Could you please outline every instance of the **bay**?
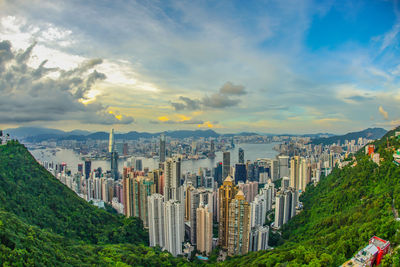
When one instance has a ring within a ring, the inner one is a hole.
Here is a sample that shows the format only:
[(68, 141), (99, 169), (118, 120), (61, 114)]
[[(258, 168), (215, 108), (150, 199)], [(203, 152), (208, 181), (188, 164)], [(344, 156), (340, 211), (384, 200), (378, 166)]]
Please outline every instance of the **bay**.
[[(76, 173), (78, 168), (78, 164), (85, 164), (82, 160), (82, 156), (76, 153), (71, 149), (66, 149), (58, 148), (54, 154), (54, 149), (35, 149), (30, 151), (37, 161), (42, 162), (44, 161), (56, 163), (66, 163), (68, 168), (72, 173)], [(237, 144), (234, 149), (230, 150), (231, 162), (231, 167), (238, 162), (238, 149), (241, 148), (244, 150), (245, 160), (255, 161), (260, 158), (274, 158), (279, 153), (272, 148), (278, 143), (274, 142), (273, 143), (261, 144)], [(197, 173), (200, 168), (206, 168), (211, 169), (215, 167), (218, 162), (222, 162), (222, 152), (218, 151), (214, 159), (209, 158), (194, 160), (184, 160), (182, 163), (182, 172), (185, 173), (189, 172), (192, 173)], [(159, 163), (158, 159), (139, 157), (134, 157), (138, 159), (142, 159), (143, 168), (148, 168), (152, 170), (157, 168)], [(100, 167), (105, 171), (110, 169), (110, 160), (92, 160), (92, 170)], [(125, 160), (121, 158), (118, 163), (119, 171), (122, 172)]]

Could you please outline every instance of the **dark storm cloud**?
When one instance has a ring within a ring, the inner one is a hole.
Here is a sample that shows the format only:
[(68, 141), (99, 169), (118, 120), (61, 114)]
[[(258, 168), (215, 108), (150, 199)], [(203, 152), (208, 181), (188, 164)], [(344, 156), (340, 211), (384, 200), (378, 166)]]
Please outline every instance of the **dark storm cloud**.
[(187, 97), (181, 96), (178, 98), (179, 102), (171, 102), (172, 107), (177, 111), (184, 110), (196, 110), (208, 108), (221, 109), (238, 105), (240, 99), (234, 97), (237, 96), (241, 96), (247, 94), (243, 85), (235, 85), (230, 82), (226, 82), (219, 90), (219, 91), (210, 95), (210, 96), (206, 95), (201, 99), (192, 99)]
[[(81, 101), (86, 99), (87, 92), (91, 90), (92, 86), (98, 81), (104, 80), (107, 76), (92, 69), (103, 62), (101, 59), (95, 59), (84, 62), (76, 68), (69, 71), (66, 71), (55, 68), (48, 68), (45, 66), (47, 61), (44, 61), (36, 68), (29, 67), (27, 63), (31, 57), (31, 53), (35, 45), (34, 43), (24, 51), (13, 52), (10, 41), (2, 41), (0, 44), (0, 123), (23, 123), (39, 121), (76, 120), (84, 123), (105, 124), (128, 124), (134, 122), (132, 117), (117, 116), (107, 112), (106, 107), (99, 103), (94, 102), (84, 105)], [(47, 74), (58, 73), (58, 75), (51, 75), (58, 78), (50, 78)]]
[(186, 109), (189, 110), (197, 110), (201, 108), (201, 101), (195, 99), (191, 99), (187, 97), (181, 96), (180, 95), (179, 100), (182, 102), (171, 102), (171, 104), (174, 108), (177, 111)]
[(220, 94), (233, 95), (243, 95), (247, 93), (245, 90), (245, 87), (242, 85), (235, 85), (230, 82), (226, 82), (220, 89)]

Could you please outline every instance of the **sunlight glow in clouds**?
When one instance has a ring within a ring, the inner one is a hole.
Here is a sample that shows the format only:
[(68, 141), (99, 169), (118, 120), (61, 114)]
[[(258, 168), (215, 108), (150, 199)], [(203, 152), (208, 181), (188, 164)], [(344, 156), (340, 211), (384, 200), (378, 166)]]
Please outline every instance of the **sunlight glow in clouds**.
[[(77, 2), (41, 0), (28, 1), (17, 0), (0, 2), (0, 41), (9, 40), (14, 52), (23, 51), (36, 42), (28, 66), (35, 70), (46, 60), (45, 67), (69, 71), (77, 68), (91, 59), (98, 59), (102, 62), (94, 66), (96, 82), (91, 84), (77, 103), (84, 105), (73, 116), (66, 113), (57, 120), (49, 120), (48, 127), (64, 128), (63, 121), (75, 122), (75, 128), (88, 128), (82, 120), (88, 106), (92, 109), (88, 114), (99, 116), (91, 120), (94, 130), (107, 130), (112, 122), (121, 124), (119, 130), (158, 131), (172, 129), (215, 128), (223, 132), (250, 131), (283, 133), (326, 132), (341, 133), (375, 126), (392, 127), (400, 120), (400, 78), (399, 49), (400, 21), (398, 8), (392, 1), (374, 1), (353, 5), (349, 2), (314, 1), (274, 0), (266, 2), (221, 1), (217, 3), (174, 1), (151, 2), (129, 1), (122, 2), (104, 1), (102, 5), (92, 1)], [(24, 122), (2, 122), (1, 127), (24, 125), (42, 125), (40, 118), (23, 116)], [(61, 72), (54, 71), (42, 76), (55, 80), (61, 79)], [(28, 106), (26, 113), (47, 114)]]

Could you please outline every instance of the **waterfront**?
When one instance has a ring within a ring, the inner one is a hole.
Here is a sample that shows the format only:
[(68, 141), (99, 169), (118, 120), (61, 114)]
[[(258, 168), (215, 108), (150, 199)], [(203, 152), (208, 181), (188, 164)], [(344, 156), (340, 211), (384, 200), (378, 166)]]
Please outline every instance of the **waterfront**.
[[(76, 153), (71, 149), (65, 149), (59, 148), (53, 153), (54, 149), (40, 149), (30, 150), (33, 156), (40, 162), (45, 161), (57, 163), (65, 162), (72, 173), (76, 173), (78, 164), (80, 163), (84, 163), (81, 158), (82, 156)], [(259, 158), (273, 158), (279, 153), (272, 148), (278, 143), (261, 144), (237, 144), (234, 149), (230, 150), (231, 154), (231, 166), (238, 162), (238, 149), (241, 148), (245, 151), (245, 161), (248, 160), (253, 161)], [(194, 173), (198, 171), (200, 167), (212, 169), (215, 166), (217, 162), (222, 161), (222, 152), (218, 151), (214, 159), (185, 160), (182, 164), (182, 172), (185, 173), (189, 172)], [(159, 163), (158, 159), (139, 157), (135, 157), (142, 160), (143, 168), (147, 167), (151, 170), (157, 168)], [(110, 170), (110, 161), (106, 160), (92, 160), (92, 169), (100, 167), (104, 170)], [(118, 165), (120, 171), (122, 172), (125, 160), (121, 159)]]

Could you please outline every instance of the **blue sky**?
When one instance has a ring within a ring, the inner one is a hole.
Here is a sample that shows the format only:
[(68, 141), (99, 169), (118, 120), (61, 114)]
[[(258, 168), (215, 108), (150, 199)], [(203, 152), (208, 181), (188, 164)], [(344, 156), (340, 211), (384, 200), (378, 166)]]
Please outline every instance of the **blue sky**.
[[(372, 127), (392, 128), (400, 124), (399, 49), (400, 16), (398, 2), (394, 1), (146, 1), (22, 1), (0, 0), (0, 48), (14, 56), (0, 63), (0, 77), (4, 82), (0, 84), (0, 118), (0, 127), (13, 127), (23, 125), (38, 125), (69, 130), (77, 128), (92, 130), (106, 130), (113, 127), (120, 131), (152, 131), (183, 129), (214, 129), (219, 132), (249, 131), (279, 133), (306, 133), (325, 132), (340, 133)], [(16, 59), (33, 43), (32, 51), (23, 63)], [(37, 76), (39, 66), (46, 58), (46, 71)]]

